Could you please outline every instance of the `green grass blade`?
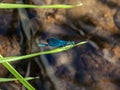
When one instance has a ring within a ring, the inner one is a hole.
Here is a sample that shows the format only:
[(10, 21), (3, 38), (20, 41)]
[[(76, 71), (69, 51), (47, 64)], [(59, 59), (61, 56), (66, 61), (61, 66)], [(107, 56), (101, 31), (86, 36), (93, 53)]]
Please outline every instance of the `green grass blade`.
[(21, 56), (13, 57), (8, 57), (2, 58), (0, 59), (0, 63), (12, 61), (16, 61), (25, 59), (30, 58), (41, 55), (46, 54), (51, 54), (61, 52), (72, 48), (79, 45), (87, 43), (89, 41), (82, 41), (84, 42), (80, 42), (78, 43), (73, 45), (69, 45), (55, 49), (47, 51), (45, 51), (37, 53), (25, 55)]
[(83, 4), (81, 3), (78, 5), (63, 5), (57, 4), (59, 5), (38, 5), (40, 6), (36, 5), (22, 4), (16, 4), (4, 3), (0, 3), (0, 8), (5, 9), (9, 9), (22, 8), (72, 8), (77, 6), (81, 6)]
[[(15, 81), (19, 79), (14, 78), (0, 78), (0, 82), (4, 82)], [(31, 80), (39, 78), (37, 77), (28, 77), (23, 79), (27, 80)]]
[[(28, 84), (30, 83), (26, 81), (14, 68), (7, 62), (3, 62), (2, 64), (8, 69), (6, 70), (9, 70), (12, 74), (13, 75), (25, 86), (28, 90), (35, 90), (35, 89), (32, 85)], [(0, 60), (3, 58), (0, 54)]]

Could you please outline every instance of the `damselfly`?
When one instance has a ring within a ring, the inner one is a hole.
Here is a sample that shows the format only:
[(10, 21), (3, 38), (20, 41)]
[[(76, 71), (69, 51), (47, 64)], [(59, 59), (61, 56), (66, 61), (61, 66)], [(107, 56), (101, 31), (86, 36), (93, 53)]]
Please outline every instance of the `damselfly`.
[(75, 42), (73, 41), (68, 41), (62, 40), (55, 38), (51, 38), (47, 39), (47, 44), (42, 43), (37, 46), (49, 46), (56, 47), (60, 47), (68, 45), (75, 44)]

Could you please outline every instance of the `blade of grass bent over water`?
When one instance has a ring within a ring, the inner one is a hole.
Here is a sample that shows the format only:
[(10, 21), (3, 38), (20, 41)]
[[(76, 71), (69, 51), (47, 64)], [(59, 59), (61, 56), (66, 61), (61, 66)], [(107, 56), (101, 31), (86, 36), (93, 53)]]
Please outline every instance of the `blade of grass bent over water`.
[(47, 51), (45, 51), (37, 53), (25, 55), (22, 56), (10, 57), (1, 58), (0, 61), (0, 63), (12, 61), (16, 61), (25, 59), (30, 58), (41, 55), (46, 54), (51, 54), (60, 52), (70, 49), (79, 45), (87, 43), (89, 41), (82, 41), (84, 42), (80, 42), (78, 43), (73, 45), (69, 45), (55, 49)]
[(82, 4), (81, 2), (79, 5), (65, 5), (61, 4), (55, 5), (36, 5), (22, 4), (16, 4), (4, 3), (0, 3), (0, 8), (5, 9), (9, 9), (22, 8), (71, 8), (79, 6), (83, 5)]

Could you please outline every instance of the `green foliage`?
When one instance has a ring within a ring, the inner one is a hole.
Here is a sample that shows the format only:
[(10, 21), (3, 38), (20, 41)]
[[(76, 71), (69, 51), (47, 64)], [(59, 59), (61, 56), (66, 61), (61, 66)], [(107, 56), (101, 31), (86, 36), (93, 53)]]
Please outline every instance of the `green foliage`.
[(36, 5), (22, 4), (16, 4), (4, 3), (0, 3), (0, 8), (5, 9), (9, 9), (22, 8), (72, 8), (77, 6), (81, 6), (83, 4), (75, 5), (59, 5), (61, 4), (55, 5), (39, 5), (41, 6)]
[[(0, 82), (4, 82), (15, 81), (19, 79), (14, 78), (0, 78)], [(28, 80), (38, 79), (40, 77), (28, 77), (23, 79)]]
[(6, 62), (15, 61), (22, 60), (30, 58), (41, 55), (46, 54), (51, 54), (60, 52), (70, 49), (79, 45), (87, 43), (87, 41), (82, 41), (84, 42), (80, 42), (76, 44), (64, 46), (65, 47), (60, 47), (52, 50), (40, 52), (26, 55), (21, 56), (9, 57), (5, 57), (0, 59), (0, 63)]
[[(2, 64), (15, 76), (17, 80), (18, 80), (29, 90), (35, 90), (35, 88), (31, 85), (30, 84), (27, 80), (26, 80), (16, 71), (14, 67), (13, 67), (7, 62), (3, 62)], [(3, 58), (0, 54), (0, 60)]]

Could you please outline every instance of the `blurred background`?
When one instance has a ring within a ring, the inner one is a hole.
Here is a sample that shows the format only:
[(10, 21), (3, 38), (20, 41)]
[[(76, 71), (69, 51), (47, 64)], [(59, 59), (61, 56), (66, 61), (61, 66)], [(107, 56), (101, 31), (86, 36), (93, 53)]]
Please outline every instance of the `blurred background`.
[[(53, 48), (49, 47), (39, 47), (38, 44), (41, 43), (46, 42), (47, 39), (52, 38), (58, 38), (63, 40), (72, 41), (78, 42), (88, 40), (89, 43), (76, 47), (67, 51), (62, 52), (53, 54), (45, 55), (41, 55), (41, 56), (11, 63), (24, 77), (37, 77), (35, 76), (41, 77), (36, 80), (32, 80), (30, 83), (38, 90), (120, 90), (120, 31), (120, 0), (22, 0), (0, 0), (0, 3), (20, 3), (38, 5), (68, 4), (77, 5), (81, 3), (84, 5), (69, 9), (0, 9), (0, 54), (4, 56), (4, 57), (9, 56), (18, 56), (38, 52), (50, 50)], [(1, 90), (26, 90), (19, 82), (9, 82), (7, 83), (0, 83)], [(0, 77), (13, 77), (6, 69), (5, 67), (0, 64)]]

